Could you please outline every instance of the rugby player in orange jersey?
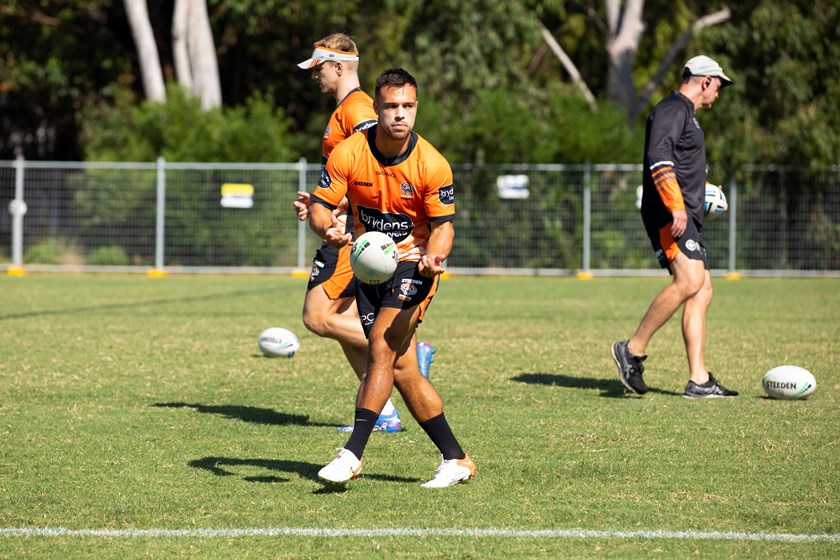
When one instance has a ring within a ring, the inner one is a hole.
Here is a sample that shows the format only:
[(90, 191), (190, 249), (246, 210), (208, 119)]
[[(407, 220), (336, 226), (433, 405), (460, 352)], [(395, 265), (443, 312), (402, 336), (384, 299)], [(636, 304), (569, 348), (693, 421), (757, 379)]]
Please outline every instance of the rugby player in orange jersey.
[[(367, 361), (367, 342), (358, 320), (355, 298), (355, 282), (349, 263), (349, 247), (337, 249), (324, 242), (315, 256), (303, 308), (303, 321), (306, 328), (315, 334), (338, 341), (348, 361), (359, 379), (363, 379)], [(311, 58), (297, 65), (302, 69), (311, 69), (312, 77), (323, 93), (334, 96), (337, 106), (331, 116), (322, 140), (322, 166), (336, 145), (354, 133), (374, 125), (377, 119), (372, 100), (360, 87), (358, 72), (358, 49), (353, 40), (346, 35), (338, 33), (329, 35), (316, 42)], [(402, 429), (400, 416), (389, 399), (375, 425), (375, 431), (396, 432)], [(436, 351), (430, 343), (418, 343), (417, 350), (421, 372), (428, 378), (432, 355)], [(307, 220), (310, 197), (308, 193), (298, 192), (299, 198), (294, 204), (301, 220)], [(342, 205), (338, 213), (340, 222), (346, 218), (346, 211)], [(338, 431), (350, 431), (353, 426), (341, 426)]]
[(452, 223), (455, 212), (452, 172), (447, 160), (428, 142), (413, 131), (418, 105), (416, 80), (404, 69), (389, 69), (377, 78), (374, 107), (378, 116), (377, 125), (347, 139), (333, 150), (312, 196), (309, 218), (310, 228), (334, 247), (346, 247), (351, 241), (351, 234), (342, 229), (334, 211), (346, 196), (355, 219), (355, 235), (368, 231), (379, 231), (390, 235), (398, 245), (399, 261), (394, 277), (386, 283), (377, 285), (357, 284), (356, 299), (363, 328), (368, 340), (368, 366), (357, 396), (354, 428), (348, 441), (335, 459), (319, 471), (319, 477), (330, 482), (343, 483), (357, 477), (362, 472), (362, 457), (375, 421), (395, 386), (414, 417), (440, 451), (442, 462), (434, 477), (422, 486), (429, 488), (444, 487), (465, 481), (474, 476), (476, 467), (458, 443), (444, 415), (442, 399), (432, 385), (420, 374), (411, 342), (437, 289), (444, 262), (452, 247), (455, 232)]

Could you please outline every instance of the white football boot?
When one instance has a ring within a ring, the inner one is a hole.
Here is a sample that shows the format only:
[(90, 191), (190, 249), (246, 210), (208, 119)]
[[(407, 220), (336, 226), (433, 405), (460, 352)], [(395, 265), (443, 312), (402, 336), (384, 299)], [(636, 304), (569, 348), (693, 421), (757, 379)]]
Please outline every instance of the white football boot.
[(476, 470), (476, 466), (467, 454), (464, 459), (459, 459), (443, 460), (437, 470), (434, 478), (420, 486), (427, 488), (441, 488), (451, 486), (468, 480), (474, 477)]
[(349, 450), (344, 448), (340, 449), (337, 457), (317, 473), (319, 477), (330, 482), (337, 483), (344, 483), (359, 477), (363, 469), (362, 460), (358, 458)]

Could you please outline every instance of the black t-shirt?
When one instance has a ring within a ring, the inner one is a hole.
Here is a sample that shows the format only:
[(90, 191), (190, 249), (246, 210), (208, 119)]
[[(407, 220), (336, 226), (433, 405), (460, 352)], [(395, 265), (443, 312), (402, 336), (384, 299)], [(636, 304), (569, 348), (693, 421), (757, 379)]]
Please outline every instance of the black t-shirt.
[(647, 121), (645, 143), (643, 177), (642, 215), (648, 228), (657, 230), (671, 221), (672, 217), (656, 189), (652, 176), (652, 171), (669, 165), (673, 168), (683, 197), (687, 214), (702, 226), (704, 219), (705, 182), (707, 177), (704, 133), (695, 115), (693, 102), (677, 90), (655, 106)]

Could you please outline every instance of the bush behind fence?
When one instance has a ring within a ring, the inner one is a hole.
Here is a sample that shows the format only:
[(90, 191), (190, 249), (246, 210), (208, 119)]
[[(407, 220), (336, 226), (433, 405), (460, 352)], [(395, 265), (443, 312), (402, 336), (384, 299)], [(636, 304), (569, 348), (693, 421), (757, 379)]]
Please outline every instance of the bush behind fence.
[[(0, 266), (75, 268), (160, 267), (175, 270), (239, 270), (286, 271), (308, 268), (318, 241), (297, 219), (291, 205), (299, 188), (310, 190), (316, 184), (321, 165), (304, 163), (261, 164), (107, 163), (30, 162), (0, 162), (0, 197), (11, 211), (0, 214)], [(636, 197), (642, 174), (640, 165), (532, 165), (454, 165), (457, 210), (455, 246), (448, 263), (449, 268), (477, 273), (501, 271), (558, 274), (588, 271), (605, 274), (640, 273), (659, 270), (640, 220)], [(730, 199), (730, 211), (723, 219), (706, 224), (705, 239), (712, 269), (759, 273), (840, 273), (840, 167), (817, 174), (802, 169), (768, 166), (743, 168), (740, 180), (723, 186)], [(253, 186), (250, 209), (222, 206), (221, 187), (230, 183)], [(25, 204), (25, 214), (12, 214), (21, 199)], [(164, 205), (157, 205), (162, 188)]]

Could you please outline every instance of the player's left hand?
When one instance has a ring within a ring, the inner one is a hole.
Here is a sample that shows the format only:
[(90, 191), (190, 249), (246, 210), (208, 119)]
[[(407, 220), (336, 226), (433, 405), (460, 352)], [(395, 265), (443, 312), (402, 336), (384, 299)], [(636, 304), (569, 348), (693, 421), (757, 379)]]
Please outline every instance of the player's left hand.
[(445, 270), (442, 265), (445, 259), (445, 255), (436, 255), (432, 256), (427, 254), (422, 256), (418, 264), (418, 271), (422, 276), (429, 277), (433, 277), (437, 275), (442, 274)]
[(299, 198), (295, 201), (293, 203), (297, 213), (298, 219), (305, 222), (308, 218), (309, 212), (309, 207), (312, 203), (310, 193), (299, 191), (297, 193)]

